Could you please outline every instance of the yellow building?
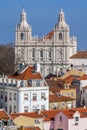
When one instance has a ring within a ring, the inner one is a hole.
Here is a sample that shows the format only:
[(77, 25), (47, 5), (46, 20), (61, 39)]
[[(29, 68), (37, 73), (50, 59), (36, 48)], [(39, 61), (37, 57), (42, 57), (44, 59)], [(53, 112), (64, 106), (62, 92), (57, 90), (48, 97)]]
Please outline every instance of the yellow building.
[(31, 112), (33, 113), (15, 113), (11, 115), (12, 120), (13, 118), (14, 123), (14, 125), (15, 123), (20, 130), (22, 125), (23, 127), (22, 128), (26, 127), (30, 128), (31, 127), (38, 127), (42, 130), (43, 130), (44, 125), (43, 120), (43, 116), (42, 115), (35, 112)]
[(58, 96), (63, 96), (70, 97), (74, 99), (76, 99), (76, 87), (71, 85), (73, 78), (72, 74), (71, 76), (70, 76), (67, 78), (63, 80), (61, 79), (56, 79), (58, 78), (54, 79), (48, 79), (46, 80), (49, 87), (49, 90)]
[(76, 106), (76, 99), (64, 96), (62, 96), (50, 95), (49, 98), (49, 108), (50, 110), (54, 109), (58, 109), (71, 108), (75, 108)]

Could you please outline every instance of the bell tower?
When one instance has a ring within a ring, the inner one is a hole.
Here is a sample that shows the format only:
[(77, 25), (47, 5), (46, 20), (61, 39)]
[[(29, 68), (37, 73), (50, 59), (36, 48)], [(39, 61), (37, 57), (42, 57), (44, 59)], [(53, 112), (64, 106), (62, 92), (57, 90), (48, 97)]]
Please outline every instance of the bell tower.
[(25, 10), (23, 9), (20, 16), (20, 22), (17, 26), (15, 30), (15, 44), (23, 44), (21, 45), (25, 44), (29, 44), (27, 43), (32, 40), (32, 31), (31, 27), (27, 22), (27, 16)]
[(58, 46), (56, 49), (56, 54), (54, 55), (57, 55), (57, 58), (56, 58), (60, 65), (62, 64), (63, 66), (67, 66), (69, 63), (69, 57), (76, 53), (77, 49), (77, 42), (75, 37), (73, 38), (70, 37), (70, 30), (68, 25), (65, 20), (65, 16), (63, 10), (61, 9), (58, 15), (58, 21), (54, 28), (54, 44)]
[(64, 13), (62, 9), (61, 9), (58, 16), (58, 22), (55, 26), (54, 30), (55, 34), (54, 32), (55, 39), (54, 37), (55, 41), (55, 42), (59, 42), (59, 43), (64, 45), (65, 44), (71, 43), (70, 42), (70, 36), (69, 31), (69, 27), (66, 23)]
[(27, 47), (29, 44), (30, 42), (31, 44), (32, 38), (32, 29), (30, 25), (28, 24), (27, 20), (27, 16), (25, 10), (23, 9), (20, 16), (20, 23), (16, 26), (15, 33), (15, 62), (16, 64), (25, 63), (28, 61), (28, 51)]

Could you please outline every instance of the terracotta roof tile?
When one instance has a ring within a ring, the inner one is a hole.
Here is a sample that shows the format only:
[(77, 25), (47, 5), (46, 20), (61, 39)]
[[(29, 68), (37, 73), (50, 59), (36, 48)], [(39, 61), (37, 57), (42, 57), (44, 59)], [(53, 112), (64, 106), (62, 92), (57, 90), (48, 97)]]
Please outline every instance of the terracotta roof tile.
[(23, 127), (23, 130), (42, 130), (38, 127), (34, 126), (30, 127)]
[(68, 76), (63, 79), (65, 82), (66, 83), (72, 83), (73, 79), (74, 81), (74, 76), (72, 75), (70, 75)]
[(77, 53), (70, 57), (70, 59), (87, 59), (87, 51), (78, 51)]
[(76, 100), (70, 97), (62, 96), (50, 95), (49, 96), (49, 100), (50, 104), (52, 102), (58, 102), (67, 101), (71, 101)]
[(0, 120), (4, 119), (5, 120), (9, 120), (10, 118), (10, 117), (6, 112), (5, 110), (1, 109), (0, 110)]
[(85, 86), (81, 88), (87, 89), (87, 86)]
[(79, 77), (79, 80), (87, 80), (87, 75), (82, 75), (84, 76)]
[(15, 113), (10, 115), (12, 119), (13, 118), (14, 119), (21, 115), (24, 116), (30, 117), (33, 118), (42, 118), (43, 116), (42, 115), (35, 112), (28, 112), (24, 113)]
[(39, 72), (35, 72), (35, 70), (33, 66), (28, 66), (28, 68), (22, 73), (20, 74), (16, 73), (18, 74), (9, 75), (8, 78), (18, 79), (22, 80), (35, 79), (42, 79), (42, 77), (40, 73)]
[[(58, 81), (57, 79), (56, 81), (52, 79), (46, 79), (46, 81), (49, 87), (49, 90), (53, 92), (54, 93), (59, 93), (61, 91), (59, 90), (64, 90), (65, 89), (64, 84), (69, 83), (71, 83), (72, 79), (68, 79), (70, 78), (66, 79), (66, 81), (62, 80)], [(70, 85), (69, 89), (73, 89), (71, 88), (75, 89), (75, 87), (71, 86)]]
[(59, 110), (47, 110), (45, 111), (41, 111), (42, 114), (44, 118), (44, 121), (49, 121), (53, 120), (55, 115), (59, 112), (61, 111)]
[(51, 89), (55, 91), (59, 92), (59, 90), (64, 88), (64, 81), (60, 80), (62, 81), (58, 80), (60, 81), (52, 79), (46, 79), (47, 84), (49, 85), (49, 89)]
[(52, 39), (53, 35), (54, 35), (54, 31), (49, 32), (44, 38), (47, 39)]
[[(83, 118), (83, 117), (87, 117), (87, 108), (74, 108), (70, 109), (66, 109), (54, 110), (49, 110), (41, 111), (41, 114), (40, 115), (36, 113), (36, 116), (35, 113), (30, 113), (32, 114), (27, 113), (21, 114), (23, 113), (19, 113), (11, 114), (11, 118), (13, 116), (17, 117), (21, 115), (27, 116), (28, 117), (37, 118), (44, 117), (44, 121), (49, 121), (54, 120), (54, 118), (56, 115), (57, 114), (60, 112), (62, 112), (70, 119), (72, 119), (75, 112), (78, 111), (80, 113), (80, 117)], [(38, 115), (40, 116), (37, 116)]]
[(74, 108), (70, 109), (66, 109), (61, 111), (67, 116), (67, 117), (71, 119), (71, 117), (72, 119), (74, 114), (77, 110), (80, 114), (80, 118), (87, 117), (87, 108)]

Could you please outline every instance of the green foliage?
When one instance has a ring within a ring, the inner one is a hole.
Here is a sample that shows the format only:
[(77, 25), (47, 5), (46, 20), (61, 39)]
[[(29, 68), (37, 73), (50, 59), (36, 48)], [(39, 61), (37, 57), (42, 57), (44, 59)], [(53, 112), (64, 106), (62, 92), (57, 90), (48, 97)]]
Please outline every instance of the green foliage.
[(2, 75), (3, 74), (8, 75), (6, 74), (10, 74), (14, 72), (14, 64), (15, 54), (14, 47), (12, 43), (8, 43), (10, 44), (0, 45), (0, 74)]

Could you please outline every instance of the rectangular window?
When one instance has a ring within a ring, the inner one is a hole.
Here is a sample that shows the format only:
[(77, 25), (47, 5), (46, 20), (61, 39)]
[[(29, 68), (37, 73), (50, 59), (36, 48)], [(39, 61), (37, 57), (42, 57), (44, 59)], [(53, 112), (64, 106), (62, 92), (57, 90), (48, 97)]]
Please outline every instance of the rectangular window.
[(28, 112), (28, 106), (24, 106), (24, 112)]
[(3, 91), (1, 91), (1, 95), (0, 96), (2, 100), (3, 98)]
[(33, 101), (36, 101), (37, 99), (37, 94), (33, 93)]
[(7, 92), (5, 92), (5, 102), (7, 102)]
[(5, 110), (7, 113), (7, 107), (6, 105)]
[(35, 119), (35, 124), (40, 124), (40, 121)]
[(9, 109), (9, 114), (11, 114), (12, 110), (12, 106), (10, 104)]
[(36, 86), (40, 86), (40, 81), (36, 81)]
[(12, 100), (12, 93), (9, 93), (9, 100)]
[(28, 93), (24, 93), (24, 100), (28, 100)]
[(45, 105), (41, 105), (41, 109), (44, 110), (45, 110)]
[(48, 56), (49, 56), (49, 60), (51, 60), (51, 51), (49, 51)]
[(44, 99), (45, 101), (45, 93), (41, 93), (41, 99)]
[(79, 121), (79, 117), (75, 117), (75, 121)]
[(62, 122), (62, 116), (60, 116), (60, 122)]
[(75, 96), (73, 95), (75, 94), (71, 93), (71, 97)]
[(16, 100), (16, 93), (14, 93), (14, 100)]
[(66, 102), (61, 102), (61, 107), (64, 107), (65, 103)]
[(24, 82), (22, 80), (20, 83), (20, 87), (23, 87), (24, 86)]
[(32, 110), (33, 108), (33, 112), (36, 112), (37, 110), (37, 106), (33, 105)]
[(33, 49), (32, 54), (32, 60), (36, 59), (35, 58), (35, 51)]
[(43, 60), (43, 50), (41, 50), (40, 53), (40, 59)]
[(16, 106), (14, 106), (14, 113), (16, 113)]

